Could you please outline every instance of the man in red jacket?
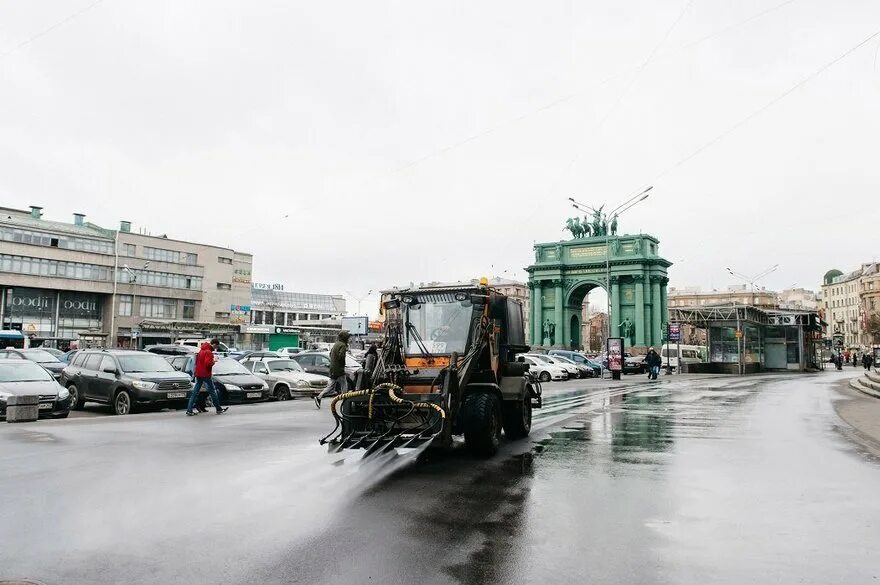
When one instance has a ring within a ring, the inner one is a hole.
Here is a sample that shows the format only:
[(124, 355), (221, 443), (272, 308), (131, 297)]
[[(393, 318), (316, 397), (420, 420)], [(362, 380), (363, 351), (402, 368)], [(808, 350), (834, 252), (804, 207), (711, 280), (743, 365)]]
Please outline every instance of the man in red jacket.
[(214, 341), (211, 343), (204, 342), (201, 347), (195, 359), (194, 370), (194, 374), (196, 381), (190, 397), (186, 413), (187, 416), (193, 416), (199, 413), (192, 411), (198, 398), (199, 392), (203, 384), (206, 385), (216, 410), (216, 414), (222, 414), (228, 410), (228, 407), (221, 407), (221, 403), (217, 392), (212, 380), (212, 370), (215, 360), (212, 345)]

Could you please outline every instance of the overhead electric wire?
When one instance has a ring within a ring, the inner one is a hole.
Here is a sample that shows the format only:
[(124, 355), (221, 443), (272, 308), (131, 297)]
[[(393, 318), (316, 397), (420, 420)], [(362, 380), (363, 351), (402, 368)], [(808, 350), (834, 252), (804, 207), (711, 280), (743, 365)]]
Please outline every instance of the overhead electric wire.
[(683, 49), (688, 49), (723, 35), (762, 17), (799, 0), (787, 0), (783, 2), (751, 16), (747, 18), (727, 26), (715, 32), (682, 46)]
[(6, 58), (20, 50), (26, 46), (47, 35), (75, 19), (104, 1), (105, 0), (94, 0), (92, 3), (60, 20), (42, 31), (32, 36), (0, 54), (0, 59)]
[(749, 122), (787, 97), (850, 55), (876, 38), (880, 36), (880, 29), (873, 33), (832, 60), (826, 63), (810, 74), (802, 79), (778, 96), (738, 121), (698, 148), (694, 151), (655, 176), (655, 181), (661, 178), (685, 164)]

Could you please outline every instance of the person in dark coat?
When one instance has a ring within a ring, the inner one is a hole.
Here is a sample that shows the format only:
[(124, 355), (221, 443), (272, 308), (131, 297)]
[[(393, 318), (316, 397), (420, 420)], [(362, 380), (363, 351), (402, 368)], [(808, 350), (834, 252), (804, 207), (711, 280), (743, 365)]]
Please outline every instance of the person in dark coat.
[(659, 374), (659, 371), (662, 364), (662, 360), (659, 354), (651, 347), (649, 349), (645, 359), (646, 364), (648, 368), (648, 378), (652, 380), (656, 380)]
[(220, 400), (212, 379), (212, 368), (216, 361), (213, 351), (213, 347), (211, 343), (205, 342), (201, 345), (200, 350), (195, 359), (194, 370), (194, 374), (196, 381), (195, 385), (192, 390), (186, 412), (186, 416), (193, 416), (197, 414), (193, 409), (197, 402), (200, 389), (204, 385), (206, 386), (216, 409), (216, 414), (222, 414), (229, 409), (221, 406)]
[(347, 392), (347, 379), (345, 371), (345, 363), (350, 335), (349, 331), (340, 331), (337, 337), (337, 341), (330, 350), (330, 364), (329, 368), (330, 380), (326, 388), (318, 395), (314, 397), (316, 407), (320, 409), (321, 401), (326, 395), (337, 395)]

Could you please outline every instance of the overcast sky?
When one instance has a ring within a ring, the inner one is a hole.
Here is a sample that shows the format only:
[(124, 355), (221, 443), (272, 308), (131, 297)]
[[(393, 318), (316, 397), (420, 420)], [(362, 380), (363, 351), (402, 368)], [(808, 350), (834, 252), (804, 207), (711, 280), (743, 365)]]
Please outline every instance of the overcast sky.
[(254, 280), (284, 283), (290, 290), (355, 294), (400, 283), (500, 275), (524, 278), (534, 242), (557, 240), (570, 209), (567, 197), (611, 207), (642, 187), (653, 184), (652, 196), (621, 218), (621, 232), (649, 232), (660, 239), (660, 253), (673, 262), (671, 285), (721, 288), (736, 283), (724, 267), (753, 275), (778, 262), (781, 268), (761, 282), (771, 289), (798, 285), (816, 289), (827, 268), (850, 269), (880, 256), (877, 230), (880, 200), (880, 73), (878, 36), (768, 109), (762, 108), (880, 29), (880, 3), (875, 0), (636, 0), (628, 2), (350, 2), (102, 0), (0, 0), (0, 206), (43, 205), (47, 218), (68, 220), (74, 211), (111, 228), (123, 219), (169, 237), (221, 244), (254, 254)]

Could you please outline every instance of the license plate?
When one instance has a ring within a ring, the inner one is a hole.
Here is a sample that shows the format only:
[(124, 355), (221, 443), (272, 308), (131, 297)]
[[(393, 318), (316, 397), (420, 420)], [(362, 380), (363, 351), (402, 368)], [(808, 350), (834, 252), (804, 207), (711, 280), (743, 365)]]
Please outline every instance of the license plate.
[(50, 410), (54, 407), (52, 403), (40, 403), (39, 406), (39, 410)]
[(171, 392), (167, 394), (167, 398), (170, 399), (186, 398), (186, 392)]
[(262, 394), (261, 392), (248, 392), (246, 396), (248, 397), (246, 398), (259, 398), (263, 395)]

